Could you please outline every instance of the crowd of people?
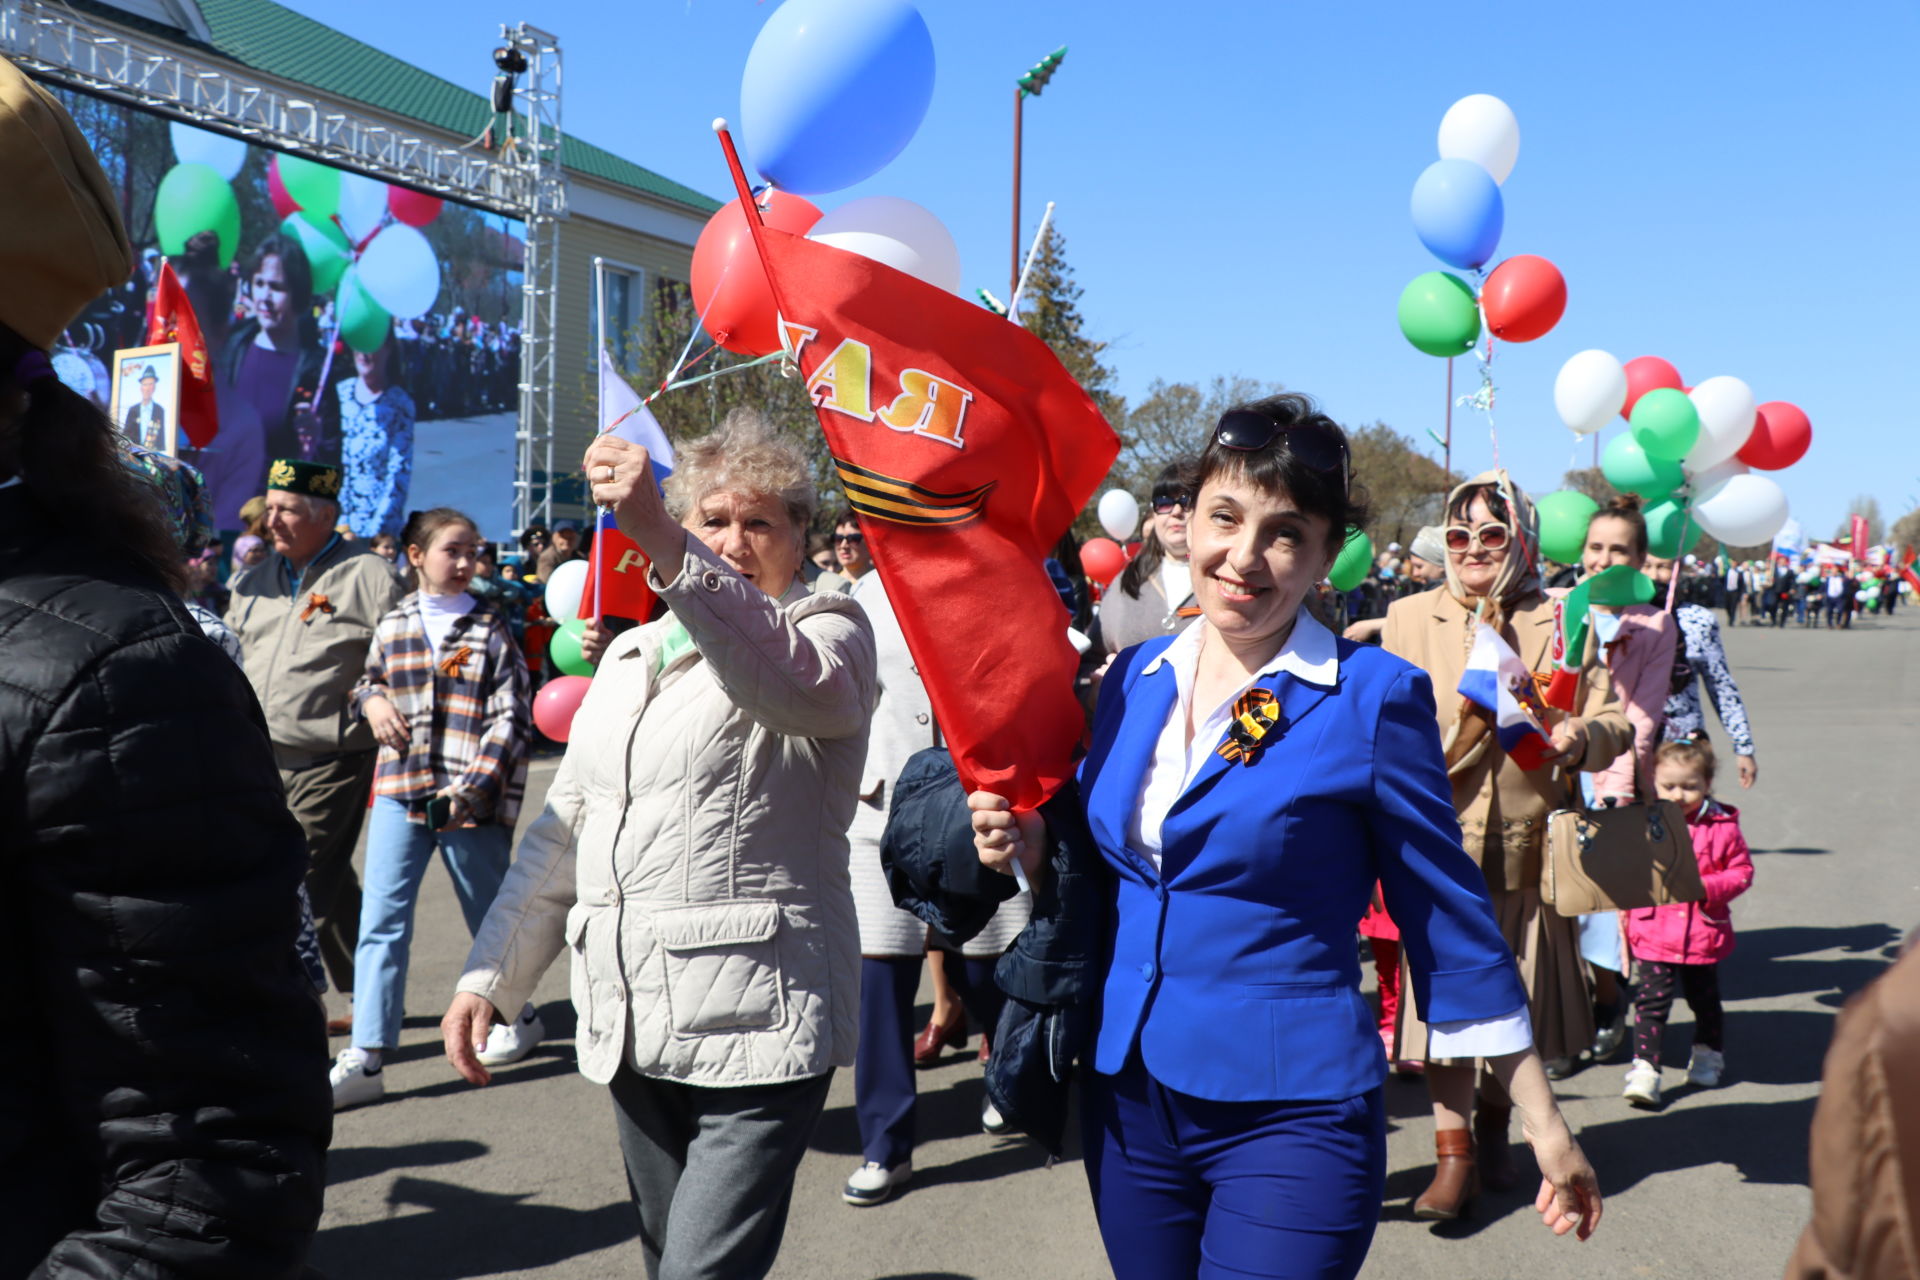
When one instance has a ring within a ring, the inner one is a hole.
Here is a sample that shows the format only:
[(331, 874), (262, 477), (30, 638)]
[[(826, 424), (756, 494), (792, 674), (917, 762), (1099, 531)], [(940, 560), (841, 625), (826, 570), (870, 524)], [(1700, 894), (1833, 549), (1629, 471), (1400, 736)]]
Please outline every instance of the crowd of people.
[[(478, 1085), (546, 1034), (532, 992), (556, 959), (569, 960), (581, 1075), (605, 1087), (650, 1280), (764, 1277), (779, 1252), (797, 1171), (838, 1069), (852, 1068), (862, 1155), (841, 1196), (866, 1209), (894, 1198), (912, 1175), (916, 1067), (981, 1032), (989, 1131), (1062, 1150), (1072, 1087), (1093, 1211), (1115, 1276), (1355, 1276), (1371, 1244), (1385, 1188), (1385, 1080), (1392, 1067), (1425, 1075), (1436, 1161), (1413, 1215), (1444, 1221), (1521, 1177), (1511, 1149), (1514, 1111), (1542, 1176), (1533, 1206), (1551, 1232), (1589, 1238), (1602, 1220), (1600, 1181), (1556, 1102), (1551, 1079), (1613, 1060), (1634, 1010), (1625, 1102), (1661, 1105), (1667, 1017), (1677, 995), (1695, 1012), (1685, 1080), (1713, 1088), (1733, 1072), (1717, 967), (1734, 943), (1727, 904), (1752, 883), (1752, 862), (1701, 729), (1701, 682), (1734, 741), (1741, 788), (1758, 780), (1752, 737), (1711, 610), (1674, 587), (1650, 604), (1595, 603), (1574, 689), (1525, 768), (1484, 704), (1459, 694), (1470, 653), (1487, 634), (1542, 676), (1555, 665), (1567, 591), (1547, 580), (1532, 500), (1499, 469), (1458, 484), (1401, 565), (1424, 583), (1355, 628), (1323, 586), (1349, 526), (1367, 519), (1345, 432), (1298, 394), (1236, 406), (1157, 480), (1144, 550), (1094, 613), (1060, 548), (1061, 628), (1082, 647), (1087, 724), (1076, 778), (1034, 811), (961, 783), (891, 597), (852, 511), (809, 553), (820, 502), (800, 452), (752, 411), (681, 447), (663, 493), (644, 448), (602, 435), (581, 462), (592, 500), (649, 559), (654, 616), (596, 627), (582, 650), (597, 667), (539, 811), (526, 823), (537, 602), (518, 594), (582, 551), (578, 527), (529, 532), (511, 576), (464, 513), (436, 508), (369, 536), (343, 520), (343, 467), (296, 451), (264, 461), (256, 524), (218, 583), (219, 482), (134, 444), (54, 376), (48, 352), (79, 308), (132, 271), (133, 254), (99, 167), (56, 101), (0, 59), (0, 151), (21, 209), (0, 249), (12, 286), (0, 299), (0, 632), (9, 653), (0, 788), (13, 858), (0, 938), (37, 1043), (1, 1081), (2, 1274), (300, 1276), (322, 1202), (333, 1111), (381, 1102), (400, 1027), (421, 876), (439, 851), (473, 942), (440, 1024), (449, 1063)], [(1705, 893), (1697, 900), (1568, 918), (1542, 897), (1547, 816), (1577, 796), (1587, 805), (1665, 802), (1682, 814)], [(1885, 1161), (1874, 1194), (1822, 1198), (1792, 1275), (1832, 1276), (1822, 1259), (1913, 1247)], [(1593, 516), (1576, 581), (1625, 570), (1673, 583), (1631, 502)], [(1821, 1117), (1879, 1153), (1898, 1152), (1903, 1112), (1854, 1096)], [(1879, 1002), (1857, 1006), (1835, 1071), (1885, 1072)], [(927, 1027), (912, 1025), (923, 965), (942, 993)], [(1360, 935), (1380, 970), (1378, 1006), (1362, 996)], [(348, 997), (352, 1016), (327, 1025), (320, 993)], [(365, 885), (352, 863), (366, 825)]]

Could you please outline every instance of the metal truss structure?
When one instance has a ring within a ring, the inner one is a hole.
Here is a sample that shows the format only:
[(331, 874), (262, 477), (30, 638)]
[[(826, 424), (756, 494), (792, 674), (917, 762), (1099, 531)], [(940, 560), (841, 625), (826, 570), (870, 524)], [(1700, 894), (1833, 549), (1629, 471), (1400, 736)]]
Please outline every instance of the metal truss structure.
[(502, 41), (524, 54), (529, 68), (514, 83), (515, 111), (495, 118), (495, 127), (506, 134), (494, 151), (451, 144), (398, 125), (356, 103), (277, 83), (232, 63), (114, 25), (51, 0), (0, 0), (0, 52), (36, 77), (269, 147), (368, 174), (521, 220), (526, 227), (514, 517), (518, 526), (550, 517), (556, 363), (554, 355), (558, 273), (558, 223), (567, 216), (567, 188), (559, 157), (561, 58), (556, 37), (527, 25), (501, 26)]

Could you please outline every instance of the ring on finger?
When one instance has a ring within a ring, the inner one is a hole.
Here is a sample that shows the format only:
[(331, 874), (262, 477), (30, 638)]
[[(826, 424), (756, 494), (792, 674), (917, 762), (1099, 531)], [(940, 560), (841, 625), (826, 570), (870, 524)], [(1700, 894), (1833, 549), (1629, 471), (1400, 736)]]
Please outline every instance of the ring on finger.
[(611, 465), (606, 465), (598, 468), (598, 475), (601, 482), (606, 483), (612, 483), (617, 477), (617, 472), (615, 467)]

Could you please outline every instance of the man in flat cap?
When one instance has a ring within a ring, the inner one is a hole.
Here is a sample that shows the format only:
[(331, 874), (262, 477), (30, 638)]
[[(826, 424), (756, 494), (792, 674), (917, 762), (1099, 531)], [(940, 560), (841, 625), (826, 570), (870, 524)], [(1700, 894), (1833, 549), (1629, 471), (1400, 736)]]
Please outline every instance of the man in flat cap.
[(121, 428), (127, 438), (149, 450), (164, 451), (165, 408), (153, 400), (158, 384), (158, 373), (151, 364), (143, 369), (138, 380), (140, 400), (128, 408)]
[(126, 283), (134, 262), (111, 187), (66, 111), (11, 63), (0, 58), (0, 223), (0, 646), (0, 969), (9, 979), (9, 1014), (28, 1032), (0, 1074), (0, 1276), (298, 1277), (319, 1218), (332, 1117), (323, 1017), (296, 951), (305, 845), (285, 801), (261, 709), (239, 668), (201, 633), (181, 602), (182, 550), (155, 487), (124, 464), (113, 422), (54, 377), (49, 352), (89, 301)]
[[(367, 723), (352, 712), (348, 694), (364, 671), (374, 628), (405, 594), (387, 563), (365, 543), (343, 539), (337, 531), (342, 472), (336, 465), (281, 459), (269, 466), (265, 521), (274, 552), (234, 581), (226, 621), (241, 640), (248, 675), (262, 704), (291, 810), (306, 833), (310, 862), (307, 885), (329, 977), (338, 992), (352, 994), (362, 892), (351, 862), (367, 808), (378, 746)], [(341, 1034), (351, 1025), (341, 1018), (328, 1027)]]

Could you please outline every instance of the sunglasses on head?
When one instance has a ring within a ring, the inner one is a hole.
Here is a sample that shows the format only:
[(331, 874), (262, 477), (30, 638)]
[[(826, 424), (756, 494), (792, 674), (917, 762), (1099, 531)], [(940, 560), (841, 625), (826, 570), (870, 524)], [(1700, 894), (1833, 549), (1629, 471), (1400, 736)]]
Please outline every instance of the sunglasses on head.
[(1511, 531), (1508, 525), (1501, 523), (1489, 523), (1476, 528), (1464, 525), (1449, 526), (1444, 531), (1445, 546), (1449, 552), (1464, 554), (1476, 543), (1486, 551), (1495, 552), (1507, 547), (1511, 538)]
[(1165, 514), (1177, 508), (1190, 511), (1192, 507), (1192, 495), (1182, 492), (1175, 493), (1156, 493), (1151, 501), (1152, 510), (1157, 514)]
[(1213, 439), (1222, 446), (1239, 451), (1252, 452), (1267, 448), (1277, 439), (1284, 439), (1290, 454), (1312, 470), (1340, 476), (1344, 493), (1351, 492), (1351, 463), (1347, 445), (1337, 432), (1319, 423), (1307, 422), (1285, 425), (1252, 410), (1234, 410), (1223, 415), (1216, 427)]
[(833, 543), (844, 543), (859, 544), (864, 542), (864, 533), (835, 533), (832, 537)]

